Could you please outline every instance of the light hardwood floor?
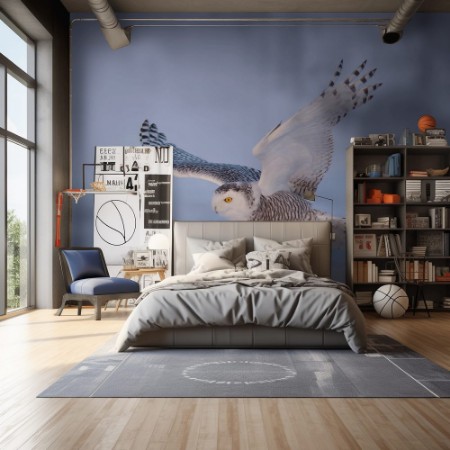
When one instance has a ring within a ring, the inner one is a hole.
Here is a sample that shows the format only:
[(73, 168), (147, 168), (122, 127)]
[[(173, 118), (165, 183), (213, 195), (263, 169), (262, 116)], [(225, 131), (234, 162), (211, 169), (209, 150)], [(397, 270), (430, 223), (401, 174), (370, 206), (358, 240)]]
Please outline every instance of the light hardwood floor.
[[(119, 330), (131, 308), (121, 308), (117, 313), (111, 307), (102, 316), (102, 321), (93, 321), (92, 311), (84, 310), (82, 317), (77, 317), (75, 310), (63, 312), (62, 317), (55, 317), (51, 310), (39, 310), (0, 322), (1, 365), (0, 370), (0, 449), (147, 449), (311, 449), (450, 449), (450, 399), (186, 399), (38, 399), (37, 395), (79, 361), (93, 353)], [(367, 315), (368, 332), (389, 335), (450, 370), (450, 314), (434, 312), (429, 320), (423, 314), (394, 321), (384, 320), (372, 314)]]

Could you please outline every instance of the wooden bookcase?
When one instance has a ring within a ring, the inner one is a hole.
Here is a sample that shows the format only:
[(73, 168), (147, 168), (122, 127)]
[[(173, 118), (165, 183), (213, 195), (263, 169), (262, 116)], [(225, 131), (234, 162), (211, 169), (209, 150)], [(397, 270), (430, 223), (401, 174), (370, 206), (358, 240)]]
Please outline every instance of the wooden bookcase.
[[(426, 300), (433, 303), (433, 309), (444, 309), (444, 297), (450, 297), (450, 278), (443, 275), (450, 272), (450, 196), (450, 172), (443, 176), (412, 176), (411, 172), (422, 172), (428, 169), (442, 169), (450, 165), (450, 147), (410, 146), (350, 146), (347, 151), (347, 281), (357, 295), (358, 304), (363, 304), (380, 285), (392, 283), (401, 285), (412, 299), (416, 295), (419, 284)], [(388, 157), (400, 153), (401, 163), (399, 176), (388, 176), (384, 168)], [(365, 175), (366, 167), (377, 163), (381, 168), (380, 176), (370, 177)], [(395, 270), (395, 281), (391, 281), (389, 272), (379, 272)], [(416, 248), (424, 245), (428, 248), (424, 255)], [(397, 198), (387, 198), (383, 194), (397, 194)], [(379, 203), (380, 190), (383, 196)]]

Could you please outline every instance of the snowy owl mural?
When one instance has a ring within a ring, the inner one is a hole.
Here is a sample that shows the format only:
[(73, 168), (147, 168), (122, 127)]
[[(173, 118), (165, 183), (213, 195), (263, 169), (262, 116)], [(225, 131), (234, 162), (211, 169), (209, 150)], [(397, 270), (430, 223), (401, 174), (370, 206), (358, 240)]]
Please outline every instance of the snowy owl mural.
[(145, 120), (141, 127), (140, 138), (142, 145), (172, 145), (174, 149), (174, 175), (181, 177), (193, 177), (207, 180), (220, 186), (213, 193), (212, 206), (216, 213), (231, 220), (256, 221), (301, 220), (305, 221), (326, 219), (325, 214), (313, 208), (310, 202), (313, 198), (320, 182), (329, 168), (333, 153), (332, 128), (351, 111), (371, 100), (374, 93), (382, 84), (369, 84), (377, 69), (365, 70), (366, 60), (344, 80), (338, 83), (342, 71), (343, 61), (341, 61), (329, 85), (314, 101), (303, 107), (289, 119), (279, 124), (263, 138), (253, 149), (253, 155), (259, 159), (261, 170), (240, 165), (213, 163), (195, 156), (168, 142), (165, 135), (159, 132), (157, 126)]

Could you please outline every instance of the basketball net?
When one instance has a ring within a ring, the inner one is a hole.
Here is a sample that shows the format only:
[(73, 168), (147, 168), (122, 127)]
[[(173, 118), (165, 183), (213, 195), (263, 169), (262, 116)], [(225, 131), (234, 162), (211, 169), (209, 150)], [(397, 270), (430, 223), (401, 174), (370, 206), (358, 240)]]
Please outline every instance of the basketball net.
[(75, 202), (77, 204), (80, 198), (86, 195), (86, 191), (82, 189), (66, 189), (63, 193), (70, 196)]

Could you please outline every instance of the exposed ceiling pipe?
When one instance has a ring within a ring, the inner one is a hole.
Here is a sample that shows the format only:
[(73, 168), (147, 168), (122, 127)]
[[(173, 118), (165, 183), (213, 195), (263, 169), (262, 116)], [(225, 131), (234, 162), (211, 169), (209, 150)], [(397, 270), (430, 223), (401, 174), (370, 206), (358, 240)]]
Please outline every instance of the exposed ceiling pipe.
[(130, 44), (130, 30), (124, 30), (121, 26), (115, 14), (107, 0), (88, 0), (88, 2), (99, 23), (106, 40), (112, 49), (118, 49), (126, 46)]
[(414, 14), (425, 0), (404, 0), (403, 2), (395, 13), (393, 17), (386, 27), (383, 29), (383, 33), (382, 38), (384, 43), (392, 44), (398, 41), (401, 37), (403, 33), (403, 30)]

